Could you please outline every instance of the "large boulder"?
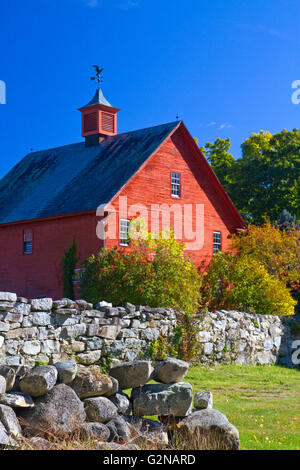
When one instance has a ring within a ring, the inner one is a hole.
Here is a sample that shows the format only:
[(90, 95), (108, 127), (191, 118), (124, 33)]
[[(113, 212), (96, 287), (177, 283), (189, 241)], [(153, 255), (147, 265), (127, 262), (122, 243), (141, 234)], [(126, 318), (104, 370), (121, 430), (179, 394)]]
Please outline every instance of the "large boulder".
[(112, 367), (110, 371), (110, 375), (118, 380), (120, 389), (123, 389), (139, 387), (147, 383), (150, 379), (154, 370), (152, 366), (150, 361), (135, 361), (131, 362), (128, 362)]
[(62, 361), (55, 363), (54, 366), (57, 370), (58, 374), (58, 381), (62, 383), (67, 384), (71, 383), (75, 378), (77, 373), (78, 367), (76, 363), (72, 361)]
[(3, 376), (6, 380), (6, 392), (10, 391), (14, 387), (16, 376), (16, 374), (13, 368), (5, 365), (1, 365), (0, 368), (0, 376)]
[(166, 384), (153, 384), (146, 385), (140, 388), (134, 388), (131, 394), (131, 398), (133, 405), (133, 414), (137, 416), (148, 416), (159, 415), (166, 416), (170, 415), (184, 417), (188, 415), (191, 411), (193, 395), (192, 391), (192, 387), (189, 383), (179, 382), (180, 383)]
[(105, 424), (97, 422), (89, 422), (81, 425), (80, 429), (82, 434), (85, 439), (106, 441), (109, 439), (110, 435), (110, 430)]
[(73, 390), (68, 386), (64, 384), (60, 384), (55, 386), (52, 390), (45, 395), (36, 399), (35, 402), (35, 407), (31, 409), (24, 409), (20, 410), (20, 413), (27, 426), (26, 431), (27, 434), (38, 434), (41, 430), (45, 432), (49, 432), (57, 434), (64, 434), (73, 432), (75, 430), (85, 421), (86, 417), (83, 404)]
[(86, 367), (79, 366), (77, 374), (75, 378), (69, 385), (76, 393), (78, 397), (82, 399), (91, 397), (106, 396), (110, 396), (116, 393), (118, 389), (118, 383), (110, 377), (106, 375), (102, 374), (100, 367), (96, 366)]
[(178, 359), (172, 358), (167, 358), (167, 359), (157, 364), (154, 371), (153, 378), (155, 381), (168, 384), (170, 383), (181, 382), (187, 372), (189, 368), (189, 364), (186, 362)]
[(21, 438), (21, 428), (18, 421), (17, 417), (14, 411), (8, 406), (2, 404), (0, 407), (0, 444), (6, 444), (15, 445), (15, 439)]
[(239, 433), (237, 429), (230, 423), (225, 415), (218, 411), (213, 409), (204, 409), (192, 413), (181, 421), (178, 426), (178, 432), (181, 437), (191, 442), (191, 448), (202, 448), (204, 442), (204, 449), (223, 450), (238, 450), (240, 446)]
[(117, 417), (118, 412), (117, 408), (108, 398), (104, 397), (95, 397), (91, 398), (84, 399), (84, 406), (87, 418), (87, 421), (94, 422), (106, 423), (113, 419)]
[(126, 394), (121, 391), (120, 391), (113, 395), (108, 398), (112, 401), (112, 402), (117, 408), (118, 409), (118, 413), (122, 415), (130, 415), (130, 414), (132, 410), (132, 406), (129, 398)]
[(0, 403), (9, 406), (13, 408), (33, 408), (34, 406), (34, 402), (32, 398), (28, 395), (24, 394), (20, 392), (10, 392), (0, 396)]
[(20, 389), (23, 393), (27, 394), (33, 397), (39, 397), (44, 395), (48, 392), (55, 386), (57, 378), (57, 369), (53, 366), (38, 366), (29, 370), (26, 374), (20, 381), (19, 385)]
[(197, 392), (194, 397), (194, 405), (196, 409), (203, 409), (210, 408), (210, 410), (213, 406), (213, 396), (211, 392)]

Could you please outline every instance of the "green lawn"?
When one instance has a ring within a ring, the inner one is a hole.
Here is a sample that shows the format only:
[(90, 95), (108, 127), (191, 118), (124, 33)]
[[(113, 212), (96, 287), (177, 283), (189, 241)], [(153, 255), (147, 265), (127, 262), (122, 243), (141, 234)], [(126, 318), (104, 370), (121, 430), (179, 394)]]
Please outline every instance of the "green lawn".
[(300, 371), (276, 366), (251, 366), (223, 365), (225, 366), (205, 367), (195, 366), (190, 369), (184, 380), (191, 383), (195, 392), (202, 391), (212, 391), (214, 400), (214, 408), (226, 414), (230, 422), (236, 426), (240, 433), (241, 449), (251, 449), (264, 450), (281, 449), (300, 450)]

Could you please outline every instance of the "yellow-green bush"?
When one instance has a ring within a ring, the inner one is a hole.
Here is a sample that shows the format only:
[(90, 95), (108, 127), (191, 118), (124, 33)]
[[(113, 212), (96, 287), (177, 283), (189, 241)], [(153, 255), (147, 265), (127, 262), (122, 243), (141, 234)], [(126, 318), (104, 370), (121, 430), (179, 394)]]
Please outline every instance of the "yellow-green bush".
[(237, 256), (227, 253), (218, 253), (214, 257), (204, 278), (201, 290), (204, 304), (208, 310), (227, 309), (234, 309), (247, 312), (260, 314), (291, 315), (294, 313), (294, 308), (296, 303), (291, 296), (289, 291), (283, 281), (268, 273), (265, 267), (257, 260), (249, 256)]

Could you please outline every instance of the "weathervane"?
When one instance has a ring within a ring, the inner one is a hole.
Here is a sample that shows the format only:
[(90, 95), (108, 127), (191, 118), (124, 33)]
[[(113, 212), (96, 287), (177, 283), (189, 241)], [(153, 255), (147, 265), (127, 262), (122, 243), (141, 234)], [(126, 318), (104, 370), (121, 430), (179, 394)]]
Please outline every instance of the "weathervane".
[(100, 89), (100, 85), (103, 81), (102, 73), (103, 73), (104, 68), (101, 68), (97, 65), (93, 65), (93, 66), (95, 70), (95, 76), (91, 77), (91, 80), (96, 80), (97, 84), (97, 88)]

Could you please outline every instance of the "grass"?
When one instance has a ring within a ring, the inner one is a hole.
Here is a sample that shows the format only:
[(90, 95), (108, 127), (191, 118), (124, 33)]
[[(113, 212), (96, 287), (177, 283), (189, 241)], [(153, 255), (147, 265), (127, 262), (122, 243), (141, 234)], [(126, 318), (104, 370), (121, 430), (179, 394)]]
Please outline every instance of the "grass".
[(241, 449), (254, 450), (300, 450), (300, 371), (277, 366), (252, 366), (222, 365), (213, 367), (194, 366), (190, 369), (184, 380), (192, 384), (194, 393), (201, 391), (209, 391), (213, 393), (214, 403), (213, 407), (226, 415), (231, 423), (236, 426), (240, 433)]

